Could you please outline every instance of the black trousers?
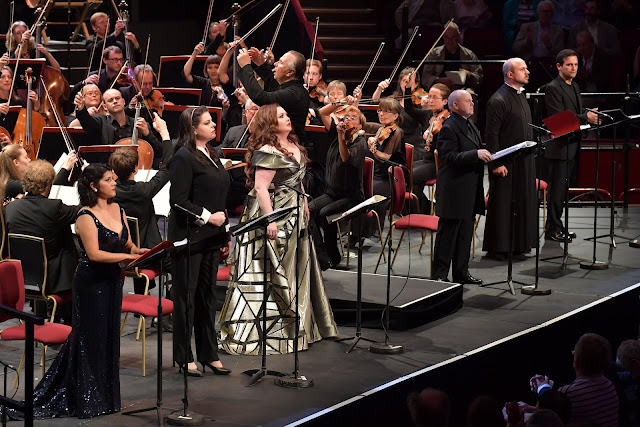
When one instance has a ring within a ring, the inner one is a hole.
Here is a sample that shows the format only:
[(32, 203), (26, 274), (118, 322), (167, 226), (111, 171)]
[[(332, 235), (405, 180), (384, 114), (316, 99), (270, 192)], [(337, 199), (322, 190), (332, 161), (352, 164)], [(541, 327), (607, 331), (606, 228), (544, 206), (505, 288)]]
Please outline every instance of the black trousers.
[[(330, 223), (326, 220), (328, 216), (343, 212), (355, 205), (351, 199), (347, 198), (336, 199), (326, 193), (310, 201), (309, 206), (310, 216), (315, 225), (312, 229), (317, 256), (321, 264), (325, 261), (333, 260), (334, 262), (340, 260), (340, 254), (338, 246), (337, 223)], [(323, 236), (320, 235), (319, 230), (322, 230)]]
[[(172, 257), (172, 299), (174, 303), (173, 322), (173, 357), (176, 362), (182, 364), (194, 361), (190, 342), (191, 330), (195, 339), (197, 361), (210, 362), (219, 360), (217, 351), (218, 343), (215, 327), (216, 303), (215, 290), (220, 254), (219, 249), (207, 252), (191, 254), (191, 263), (190, 281), (187, 282), (187, 261), (186, 250)], [(186, 313), (188, 303), (189, 305), (189, 315), (188, 320)], [(189, 299), (187, 302), (187, 285), (189, 292)]]
[(545, 231), (552, 233), (564, 230), (564, 225), (561, 218), (563, 214), (565, 198), (567, 189), (565, 181), (573, 166), (574, 160), (564, 161), (566, 160), (553, 160), (547, 159), (548, 164), (549, 174), (547, 205), (547, 220), (545, 226)]
[(439, 220), (434, 251), (433, 271), (432, 276), (433, 279), (448, 277), (448, 272), (451, 264), (452, 276), (452, 280), (458, 283), (468, 276), (468, 268), (474, 224), (474, 216), (471, 216), (467, 219), (452, 219), (440, 218)]
[(420, 213), (425, 214), (430, 214), (430, 202), (424, 194), (424, 189), (426, 181), (436, 178), (436, 169), (435, 162), (431, 160), (423, 160), (414, 161), (413, 170), (413, 192), (417, 196), (419, 203)]

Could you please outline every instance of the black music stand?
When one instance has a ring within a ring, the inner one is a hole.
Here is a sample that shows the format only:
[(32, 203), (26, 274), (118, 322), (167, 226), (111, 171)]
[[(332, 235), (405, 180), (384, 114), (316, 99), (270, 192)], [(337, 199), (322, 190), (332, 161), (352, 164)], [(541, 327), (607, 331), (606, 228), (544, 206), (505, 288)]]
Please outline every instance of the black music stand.
[[(362, 238), (362, 225), (364, 221), (362, 217), (371, 211), (376, 207), (387, 200), (388, 198), (383, 196), (375, 195), (363, 203), (342, 213), (327, 218), (328, 222), (332, 223), (343, 220), (348, 220), (353, 219), (358, 221), (358, 241), (360, 242)], [(338, 342), (350, 340), (353, 340), (346, 353), (350, 353), (353, 350), (360, 340), (364, 340), (374, 343), (377, 341), (362, 336), (362, 324), (361, 320), (362, 302), (362, 244), (358, 244), (357, 261), (358, 259), (357, 274), (356, 319), (356, 329), (355, 336), (337, 339)]]
[(133, 261), (127, 266), (127, 270), (138, 268), (143, 268), (154, 269), (159, 267), (160, 273), (160, 280), (158, 296), (157, 323), (158, 327), (157, 340), (157, 384), (156, 389), (157, 397), (156, 406), (123, 412), (123, 415), (131, 415), (156, 410), (158, 418), (159, 425), (164, 425), (163, 405), (162, 396), (162, 345), (163, 337), (162, 292), (164, 272), (163, 269), (164, 261), (169, 258), (171, 254), (175, 249), (174, 244), (168, 241), (164, 241)]
[(230, 231), (233, 236), (237, 236), (243, 234), (262, 228), (263, 230), (263, 249), (264, 253), (263, 270), (263, 279), (262, 283), (263, 289), (263, 300), (260, 308), (262, 324), (256, 319), (256, 324), (261, 335), (261, 346), (260, 351), (262, 358), (262, 364), (260, 369), (243, 371), (244, 374), (252, 377), (246, 387), (254, 386), (266, 375), (280, 377), (286, 376), (286, 374), (276, 371), (267, 370), (267, 329), (266, 325), (267, 321), (267, 309), (268, 293), (267, 288), (268, 284), (267, 277), (267, 249), (268, 243), (267, 232), (267, 228), (270, 223), (275, 222), (283, 218), (293, 211), (296, 207), (284, 207), (275, 210), (270, 213), (237, 225), (231, 228)]
[(19, 115), (20, 111), (23, 107), (19, 105), (10, 105), (9, 110), (7, 114), (0, 114), (0, 126), (6, 129), (10, 135), (12, 134)]
[[(512, 178), (511, 188), (509, 226), (509, 239), (508, 260), (507, 279), (503, 280), (479, 285), (482, 287), (506, 283), (511, 294), (515, 296), (515, 291), (513, 283), (528, 287), (532, 287), (533, 285), (526, 283), (513, 280), (513, 249), (515, 234), (515, 201), (514, 192), (516, 191), (514, 181)], [(539, 145), (532, 141), (526, 141), (507, 148), (492, 155), (492, 160), (515, 158), (521, 156), (532, 154), (533, 148)], [(538, 237), (538, 230), (535, 235)], [(491, 171), (491, 164), (489, 168)], [(538, 209), (537, 202), (536, 209)]]
[(595, 227), (594, 230), (594, 237), (586, 239), (589, 240), (594, 239), (609, 238), (611, 247), (616, 248), (616, 237), (626, 240), (632, 241), (633, 239), (628, 237), (615, 234), (614, 228), (615, 216), (615, 194), (616, 172), (616, 149), (617, 129), (620, 124), (627, 124), (639, 118), (640, 116), (628, 116), (619, 109), (601, 111), (591, 110), (594, 113), (603, 117), (609, 118), (612, 122), (598, 127), (602, 130), (613, 127), (612, 152), (611, 181), (612, 185), (610, 209), (610, 229), (608, 234), (595, 236)]

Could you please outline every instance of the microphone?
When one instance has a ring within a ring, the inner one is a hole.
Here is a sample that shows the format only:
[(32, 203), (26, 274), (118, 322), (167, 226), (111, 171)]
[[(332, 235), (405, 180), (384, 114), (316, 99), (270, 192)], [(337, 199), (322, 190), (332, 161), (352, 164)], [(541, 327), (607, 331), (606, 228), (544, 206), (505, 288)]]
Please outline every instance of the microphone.
[(585, 107), (584, 110), (591, 112), (599, 116), (602, 116), (607, 118), (611, 120), (612, 121), (614, 121), (613, 117), (606, 113), (596, 110), (588, 108)]
[(198, 221), (200, 221), (204, 223), (204, 219), (199, 215), (183, 207), (176, 203), (172, 206), (178, 209), (192, 218)]
[(311, 198), (311, 196), (303, 191), (299, 190), (294, 187), (284, 183), (279, 183), (279, 185), (281, 185), (293, 191), (302, 196), (306, 197)]
[(7, 368), (11, 369), (15, 371), (15, 367), (12, 365), (8, 364), (1, 360), (0, 361), (0, 365), (2, 365)]
[(378, 158), (376, 159), (391, 166), (402, 168), (408, 171), (408, 170), (407, 166), (397, 163), (388, 159)]
[(530, 123), (527, 123), (528, 125), (529, 126), (536, 130), (543, 132), (550, 135), (553, 135), (553, 133), (547, 129), (544, 128)]

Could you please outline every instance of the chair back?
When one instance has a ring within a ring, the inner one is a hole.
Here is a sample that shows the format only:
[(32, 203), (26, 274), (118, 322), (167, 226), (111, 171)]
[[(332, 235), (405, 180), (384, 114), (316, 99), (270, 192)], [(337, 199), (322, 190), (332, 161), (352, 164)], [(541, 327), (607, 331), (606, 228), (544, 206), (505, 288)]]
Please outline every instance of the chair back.
[(137, 218), (136, 217), (126, 216), (127, 221), (132, 241), (136, 247), (140, 248), (140, 240), (139, 223)]
[[(23, 311), (24, 306), (25, 294), (23, 273), (20, 261), (16, 260), (2, 260), (0, 263), (0, 305), (12, 308), (19, 311)], [(0, 313), (0, 323), (12, 318), (12, 316)]]
[(389, 167), (390, 173), (390, 179), (391, 185), (393, 189), (393, 196), (391, 210), (391, 215), (400, 215), (403, 209), (405, 200), (405, 181), (404, 170), (399, 167)]
[(0, 260), (2, 260), (4, 255), (4, 250), (6, 238), (6, 226), (4, 216), (4, 208), (0, 206), (0, 228), (1, 226), (0, 232), (2, 233), (1, 237), (0, 246)]
[(413, 192), (413, 173), (414, 151), (414, 145), (407, 143), (405, 143), (406, 161), (406, 165), (409, 171), (409, 192)]
[(21, 261), (24, 280), (25, 291), (29, 293), (38, 293), (46, 298), (47, 268), (47, 258), (44, 238), (24, 234), (8, 233), (9, 251), (9, 258)]
[(367, 199), (373, 196), (373, 182), (374, 166), (374, 162), (372, 158), (365, 157), (364, 161), (363, 170), (363, 186), (365, 198)]

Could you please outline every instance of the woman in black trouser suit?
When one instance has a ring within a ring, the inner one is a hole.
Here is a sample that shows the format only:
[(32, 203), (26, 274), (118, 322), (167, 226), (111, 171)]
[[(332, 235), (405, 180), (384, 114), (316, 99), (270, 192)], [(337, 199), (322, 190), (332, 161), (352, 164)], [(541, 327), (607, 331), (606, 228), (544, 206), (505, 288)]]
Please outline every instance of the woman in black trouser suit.
[[(169, 220), (169, 239), (175, 243), (189, 237), (192, 244), (190, 263), (190, 278), (187, 282), (187, 251), (176, 252), (172, 258), (172, 270), (173, 280), (172, 295), (174, 304), (173, 323), (173, 358), (182, 367), (188, 362), (188, 375), (203, 376), (194, 361), (189, 339), (193, 329), (197, 356), (204, 369), (208, 367), (217, 375), (230, 374), (230, 370), (223, 368), (217, 353), (217, 335), (215, 329), (215, 314), (216, 300), (214, 292), (220, 253), (227, 254), (232, 244), (226, 229), (227, 221), (224, 209), (230, 178), (214, 151), (207, 143), (215, 138), (215, 124), (205, 106), (184, 111), (180, 117), (178, 143), (168, 166), (171, 180), (170, 199), (172, 210)], [(193, 243), (212, 236), (216, 243), (203, 250)], [(180, 206), (200, 216), (199, 221), (192, 221), (176, 205)], [(190, 232), (187, 237), (187, 221), (191, 221)], [(187, 302), (189, 305), (189, 316), (187, 320)], [(187, 301), (187, 286), (189, 297)]]

